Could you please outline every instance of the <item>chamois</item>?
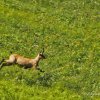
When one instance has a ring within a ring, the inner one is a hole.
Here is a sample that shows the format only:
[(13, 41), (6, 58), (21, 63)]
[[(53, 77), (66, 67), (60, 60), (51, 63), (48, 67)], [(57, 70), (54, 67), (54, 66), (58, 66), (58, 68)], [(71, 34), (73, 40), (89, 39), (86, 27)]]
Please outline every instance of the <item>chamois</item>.
[(10, 55), (8, 60), (2, 59), (2, 61), (0, 63), (0, 69), (4, 66), (9, 66), (13, 64), (17, 64), (24, 67), (25, 69), (30, 68), (34, 68), (41, 71), (42, 73), (43, 71), (37, 66), (39, 66), (39, 62), (41, 59), (45, 59), (45, 57), (43, 53), (44, 53), (44, 48), (43, 51), (39, 53), (38, 54), (34, 59), (26, 58), (18, 54), (12, 54)]

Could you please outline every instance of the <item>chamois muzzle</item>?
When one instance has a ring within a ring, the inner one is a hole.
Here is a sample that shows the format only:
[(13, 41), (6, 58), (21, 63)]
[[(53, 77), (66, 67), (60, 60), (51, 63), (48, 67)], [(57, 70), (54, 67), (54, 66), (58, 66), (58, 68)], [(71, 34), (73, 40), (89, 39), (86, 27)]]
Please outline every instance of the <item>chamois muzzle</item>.
[(45, 55), (42, 53), (40, 53), (40, 56), (43, 58), (41, 59), (46, 59)]
[(43, 54), (42, 58), (43, 56), (43, 59), (47, 59), (46, 58)]

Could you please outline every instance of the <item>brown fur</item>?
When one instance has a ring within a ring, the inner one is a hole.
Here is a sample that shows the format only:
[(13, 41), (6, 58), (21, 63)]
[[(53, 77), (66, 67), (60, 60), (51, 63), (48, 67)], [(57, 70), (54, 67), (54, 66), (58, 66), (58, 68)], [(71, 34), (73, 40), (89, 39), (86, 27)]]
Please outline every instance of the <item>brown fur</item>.
[(34, 68), (40, 70), (41, 71), (43, 71), (39, 69), (41, 68), (38, 67), (39, 62), (41, 59), (45, 59), (45, 55), (44, 57), (43, 53), (39, 53), (34, 59), (26, 58), (20, 55), (16, 54), (12, 54), (10, 55), (8, 60), (2, 60), (1, 67), (2, 68), (4, 66), (8, 66), (13, 64), (17, 64), (23, 66), (25, 69), (30, 68)]

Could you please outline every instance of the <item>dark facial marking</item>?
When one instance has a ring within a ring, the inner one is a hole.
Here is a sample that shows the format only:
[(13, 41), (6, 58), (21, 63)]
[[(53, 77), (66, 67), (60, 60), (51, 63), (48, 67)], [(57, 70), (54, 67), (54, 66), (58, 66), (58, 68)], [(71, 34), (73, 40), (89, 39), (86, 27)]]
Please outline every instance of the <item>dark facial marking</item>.
[(40, 55), (44, 60), (45, 58), (45, 57), (41, 52)]

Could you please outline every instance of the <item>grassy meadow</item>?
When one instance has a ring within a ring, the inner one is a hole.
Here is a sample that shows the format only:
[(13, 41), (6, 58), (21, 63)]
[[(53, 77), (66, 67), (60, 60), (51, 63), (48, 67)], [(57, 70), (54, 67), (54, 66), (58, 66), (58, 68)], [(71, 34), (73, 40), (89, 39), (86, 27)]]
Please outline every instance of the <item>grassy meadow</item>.
[(0, 71), (0, 100), (100, 100), (100, 41), (100, 30), (99, 32), (100, 24), (100, 0), (0, 0), (0, 60), (3, 58), (9, 58), (10, 52), (17, 53), (26, 57), (33, 58), (40, 52), (43, 47), (45, 48), (45, 54), (47, 59), (41, 61), (39, 66), (46, 72), (42, 73), (36, 70), (28, 69), (27, 70), (19, 67), (18, 65), (7, 66), (3, 67)]

